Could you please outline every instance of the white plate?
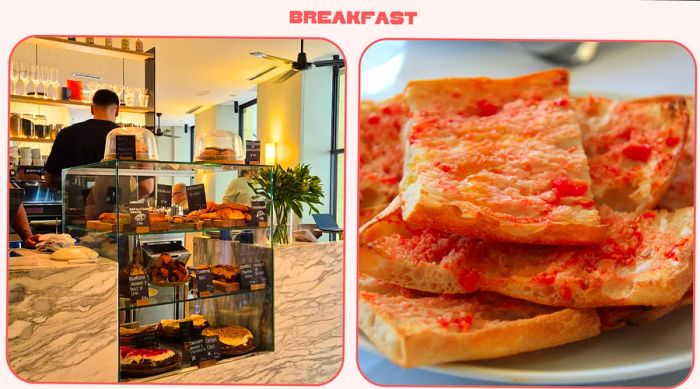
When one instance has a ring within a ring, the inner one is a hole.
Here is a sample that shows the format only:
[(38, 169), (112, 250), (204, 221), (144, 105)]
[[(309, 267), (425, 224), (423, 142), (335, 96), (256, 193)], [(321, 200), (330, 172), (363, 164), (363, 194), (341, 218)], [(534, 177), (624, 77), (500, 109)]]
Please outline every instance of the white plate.
[[(553, 348), (521, 354), (510, 357), (481, 361), (443, 364), (421, 367), (423, 369), (458, 377), (516, 384), (589, 384), (643, 378), (690, 368), (692, 361), (692, 307), (685, 307), (654, 322), (637, 327), (628, 327), (604, 333), (594, 338)], [(364, 335), (360, 334), (359, 345), (363, 350), (382, 355)]]

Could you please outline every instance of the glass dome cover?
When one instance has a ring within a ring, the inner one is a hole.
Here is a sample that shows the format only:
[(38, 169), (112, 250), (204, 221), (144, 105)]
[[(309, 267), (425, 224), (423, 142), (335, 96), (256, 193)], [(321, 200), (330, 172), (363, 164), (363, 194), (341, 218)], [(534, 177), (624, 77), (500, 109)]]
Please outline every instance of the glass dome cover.
[(123, 135), (135, 137), (136, 160), (157, 161), (158, 159), (157, 144), (155, 136), (151, 131), (145, 128), (135, 127), (120, 127), (110, 131), (107, 135), (103, 160), (109, 160), (116, 159), (117, 155), (116, 151), (117, 147), (117, 136)]
[(219, 130), (215, 130), (202, 133), (197, 137), (196, 144), (196, 151), (194, 161), (210, 162), (217, 163), (245, 163), (245, 154), (243, 145), (240, 135), (231, 132)]

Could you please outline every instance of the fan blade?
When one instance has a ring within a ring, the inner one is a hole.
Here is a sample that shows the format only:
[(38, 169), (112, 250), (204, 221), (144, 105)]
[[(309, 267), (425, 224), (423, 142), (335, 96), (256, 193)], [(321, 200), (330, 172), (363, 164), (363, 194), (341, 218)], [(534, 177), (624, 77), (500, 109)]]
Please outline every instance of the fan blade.
[(318, 67), (333, 66), (344, 66), (345, 64), (343, 60), (321, 60), (319, 61), (315, 61), (313, 62), (314, 66)]
[(177, 139), (181, 138), (180, 136), (170, 135), (164, 134), (163, 136), (171, 138), (177, 138)]
[(261, 52), (252, 52), (250, 54), (256, 57), (270, 60), (274, 60), (283, 62), (287, 64), (291, 64), (293, 61), (288, 59), (271, 55)]
[(268, 73), (277, 68), (277, 66), (272, 66), (267, 69), (247, 79), (250, 81), (252, 81)]
[(298, 73), (298, 71), (294, 69), (291, 69), (279, 77), (276, 81), (277, 83), (281, 83), (285, 81), (293, 76)]

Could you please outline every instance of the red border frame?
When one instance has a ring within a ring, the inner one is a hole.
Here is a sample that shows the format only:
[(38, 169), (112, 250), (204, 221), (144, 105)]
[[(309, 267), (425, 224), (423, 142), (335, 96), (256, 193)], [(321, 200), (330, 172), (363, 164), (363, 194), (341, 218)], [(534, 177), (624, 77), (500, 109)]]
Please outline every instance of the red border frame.
[[(18, 376), (12, 368), (9, 362), (9, 352), (8, 348), (9, 338), (9, 256), (7, 262), (6, 275), (7, 279), (6, 292), (7, 299), (6, 316), (5, 359), (8, 369), (16, 378), (26, 383), (39, 385), (48, 384), (112, 385), (178, 385), (237, 386), (241, 385), (252, 386), (320, 386), (328, 384), (338, 376), (344, 367), (345, 359), (345, 311), (346, 307), (345, 300), (346, 250), (346, 240), (343, 240), (343, 257), (342, 284), (342, 316), (341, 323), (342, 329), (341, 358), (340, 365), (334, 375), (324, 382), (316, 384), (296, 384), (274, 383), (269, 384), (251, 383), (200, 383), (140, 382), (83, 382), (61, 381), (46, 381), (36, 382), (28, 381)], [(343, 139), (344, 145), (347, 140), (347, 90), (348, 58), (338, 44), (328, 38), (308, 36), (297, 37), (261, 36), (184, 36), (174, 35), (170, 36), (152, 35), (143, 36), (129, 35), (95, 35), (95, 37), (130, 38), (175, 39), (212, 39), (287, 40), (306, 39), (326, 41), (336, 47), (345, 61), (345, 83), (344, 110), (345, 114), (343, 118), (345, 131)], [(90, 35), (51, 34), (29, 35), (18, 41), (11, 50), (8, 59), (8, 70), (7, 77), (8, 87), (7, 92), (8, 100), (7, 104), (8, 122), (9, 122), (11, 86), (9, 70), (13, 55), (18, 45), (31, 37), (55, 37), (68, 36), (85, 37)], [(343, 209), (343, 229), (347, 230), (346, 222), (347, 186), (347, 174), (343, 175), (344, 200)], [(347, 158), (344, 158), (343, 169), (347, 172)], [(7, 204), (7, 213), (9, 222), (9, 197), (8, 195)], [(9, 154), (10, 135), (8, 130), (7, 135)]]
[[(592, 41), (604, 43), (670, 43), (679, 46), (685, 50), (693, 61), (695, 68), (694, 72), (695, 80), (695, 125), (696, 143), (693, 151), (697, 151), (697, 130), (698, 126), (697, 119), (697, 110), (698, 104), (697, 100), (698, 82), (697, 78), (698, 70), (696, 58), (688, 47), (678, 41), (668, 40), (626, 40), (604, 39), (510, 39), (501, 38), (497, 39), (440, 38), (380, 38), (370, 43), (362, 52), (358, 61), (358, 109), (357, 116), (358, 120), (357, 139), (359, 149), (360, 133), (359, 125), (360, 119), (359, 109), (362, 100), (361, 93), (362, 89), (361, 78), (362, 61), (368, 49), (377, 43), (383, 41), (459, 41), (482, 42), (579, 42)], [(356, 364), (361, 375), (370, 383), (379, 387), (428, 387), (432, 385), (392, 384), (386, 385), (377, 383), (369, 379), (361, 369), (359, 353), (359, 317), (357, 317), (356, 326)], [(695, 299), (697, 291), (693, 287), (693, 291), (692, 362), (688, 375), (680, 382), (670, 388), (675, 388), (685, 383), (692, 374), (695, 366)], [(525, 386), (507, 383), (495, 382), (489, 385), (497, 386), (505, 386), (514, 388), (537, 387), (579, 388), (584, 385), (545, 385)], [(356, 297), (356, 312), (359, 312), (359, 278), (358, 279)], [(694, 206), (694, 232), (697, 237), (697, 211)], [(482, 387), (485, 385), (449, 385), (453, 387)], [(600, 388), (609, 389), (614, 388), (629, 388), (625, 386), (596, 386)], [(357, 219), (359, 224), (360, 217), (359, 195), (357, 201)], [(356, 244), (357, 255), (359, 256), (359, 226), (358, 224), (358, 238)], [(360, 165), (359, 150), (356, 167), (358, 172)], [(694, 194), (697, 194), (697, 183), (694, 181)], [(697, 156), (696, 158), (694, 170), (697, 177)], [(359, 277), (359, 260), (356, 264), (357, 273)], [(693, 280), (695, 280), (695, 266), (693, 266)], [(695, 260), (695, 251), (693, 257)]]

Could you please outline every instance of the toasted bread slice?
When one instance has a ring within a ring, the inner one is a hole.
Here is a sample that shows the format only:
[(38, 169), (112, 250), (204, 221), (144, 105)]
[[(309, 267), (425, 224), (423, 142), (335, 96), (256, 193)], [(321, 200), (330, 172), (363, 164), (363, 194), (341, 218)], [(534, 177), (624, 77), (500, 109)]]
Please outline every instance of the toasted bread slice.
[(583, 134), (583, 142), (589, 163), (594, 199), (600, 204), (606, 205), (617, 211), (641, 213), (655, 207), (668, 188), (675, 173), (685, 140), (688, 124), (688, 115), (685, 99), (681, 96), (667, 96), (646, 98), (627, 101), (618, 101), (593, 96), (576, 100), (576, 110)]
[(694, 191), (695, 166), (695, 150), (696, 128), (695, 105), (695, 99), (691, 97), (685, 97), (686, 105), (689, 117), (689, 125), (686, 133), (686, 137), (676, 171), (671, 184), (658, 205), (659, 207), (667, 209), (676, 209), (694, 205), (695, 194)]
[(679, 302), (671, 305), (658, 307), (639, 306), (627, 307), (606, 307), (597, 309), (601, 322), (601, 330), (609, 330), (627, 326), (637, 326), (654, 321), (664, 316), (685, 306), (692, 304), (693, 295), (692, 286)]
[(491, 293), (478, 293), (470, 295), (445, 296), (429, 295), (402, 290), (394, 286), (381, 283), (377, 285), (366, 279), (360, 284), (359, 314), (359, 328), (391, 361), (403, 367), (411, 367), (446, 362), (496, 358), (551, 347), (599, 335), (599, 319), (594, 310), (561, 309), (543, 306)]
[(588, 244), (602, 241), (606, 233), (593, 202), (587, 162), (582, 145), (580, 129), (571, 103), (568, 98), (568, 71), (553, 70), (511, 79), (497, 80), (483, 78), (412, 81), (404, 91), (412, 115), (406, 126), (407, 144), (403, 179), (400, 186), (404, 219), (411, 225), (444, 229), (466, 236), (502, 241), (543, 244)]
[(610, 234), (603, 244), (596, 246), (553, 246), (510, 244), (474, 239), (430, 228), (415, 228), (402, 220), (398, 199), (360, 230), (359, 270), (366, 274), (403, 287), (430, 292), (451, 294), (478, 291), (490, 291), (546, 305), (590, 308), (594, 307), (639, 305), (662, 306), (676, 303), (687, 290), (692, 280), (693, 230), (693, 208), (685, 208), (671, 212), (665, 211), (648, 211), (640, 216), (613, 212), (605, 208), (600, 209), (604, 222), (610, 225)]
[(408, 117), (407, 107), (401, 93), (387, 100), (377, 103), (370, 101), (362, 101), (360, 109), (359, 136), (359, 156), (360, 160), (358, 181), (360, 201), (360, 209), (372, 208), (378, 205), (385, 206), (398, 194), (398, 185), (402, 177), (403, 166), (404, 146), (400, 139), (403, 126)]

